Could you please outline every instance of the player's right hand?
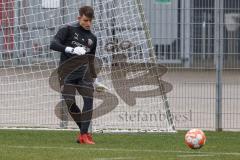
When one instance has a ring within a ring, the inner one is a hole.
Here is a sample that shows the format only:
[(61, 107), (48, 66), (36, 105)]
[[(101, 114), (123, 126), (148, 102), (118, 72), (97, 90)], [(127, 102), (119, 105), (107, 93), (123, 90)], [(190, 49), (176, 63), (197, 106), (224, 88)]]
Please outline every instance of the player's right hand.
[(83, 55), (87, 52), (86, 51), (84, 47), (76, 47), (74, 48), (70, 47), (66, 47), (65, 52), (68, 53), (79, 55)]

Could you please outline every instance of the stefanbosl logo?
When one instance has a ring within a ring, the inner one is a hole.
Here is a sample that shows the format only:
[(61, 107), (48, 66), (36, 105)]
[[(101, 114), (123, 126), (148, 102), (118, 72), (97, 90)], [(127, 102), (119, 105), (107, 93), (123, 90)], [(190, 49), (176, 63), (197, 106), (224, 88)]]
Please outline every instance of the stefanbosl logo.
[[(112, 56), (112, 67), (110, 67), (110, 72), (107, 73), (111, 79), (113, 88), (114, 86), (115, 94), (108, 91), (104, 92), (94, 92), (94, 95), (92, 95), (92, 90), (83, 86), (77, 85), (72, 85), (68, 87), (74, 87), (81, 91), (80, 95), (98, 99), (102, 100), (102, 103), (91, 111), (86, 112), (82, 112), (79, 116), (83, 116), (93, 115), (88, 118), (85, 118), (85, 120), (95, 119), (108, 113), (115, 109), (119, 104), (119, 96), (126, 105), (131, 106), (137, 105), (137, 99), (140, 98), (157, 97), (166, 94), (172, 90), (172, 86), (171, 84), (160, 79), (161, 76), (167, 72), (167, 68), (163, 65), (154, 63), (146, 62), (136, 63), (128, 62), (127, 50), (135, 46), (129, 41), (124, 41), (119, 43), (119, 45), (115, 42), (111, 43), (107, 42), (105, 46), (105, 51), (109, 52)], [(61, 89), (64, 84), (64, 79), (71, 73), (78, 68), (86, 63), (91, 55), (84, 55), (80, 56), (76, 56), (69, 59), (62, 64), (56, 69), (52, 73), (49, 79), (49, 84), (52, 89), (60, 93), (61, 93)], [(67, 107), (65, 103), (72, 103), (67, 101), (62, 100), (55, 106), (55, 113), (58, 118), (62, 120), (71, 120), (71, 116), (69, 114), (71, 108)], [(97, 74), (101, 72), (103, 65), (102, 60), (96, 57), (95, 60), (95, 66)], [(157, 86), (153, 89), (141, 91), (133, 91), (132, 88), (143, 86)], [(140, 72), (147, 71), (140, 75), (135, 77), (129, 78), (129, 74), (134, 75)], [(86, 74), (83, 78), (87, 80), (90, 76)], [(112, 53), (116, 50), (120, 50), (117, 55)]]
[[(166, 112), (160, 111), (148, 112), (140, 110), (133, 112), (123, 112), (118, 115), (118, 117), (119, 121), (132, 122), (162, 122), (166, 120), (167, 120)], [(192, 121), (192, 110), (187, 111), (189, 112), (178, 112), (172, 113), (173, 121), (174, 119), (175, 123), (179, 122), (183, 122)]]

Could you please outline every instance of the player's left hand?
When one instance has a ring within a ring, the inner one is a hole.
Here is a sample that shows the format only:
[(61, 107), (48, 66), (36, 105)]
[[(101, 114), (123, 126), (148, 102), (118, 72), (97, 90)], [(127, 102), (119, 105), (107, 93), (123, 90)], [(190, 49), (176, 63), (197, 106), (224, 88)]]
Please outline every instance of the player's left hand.
[(77, 47), (73, 49), (73, 54), (82, 55), (84, 55), (86, 53), (86, 49), (83, 47)]

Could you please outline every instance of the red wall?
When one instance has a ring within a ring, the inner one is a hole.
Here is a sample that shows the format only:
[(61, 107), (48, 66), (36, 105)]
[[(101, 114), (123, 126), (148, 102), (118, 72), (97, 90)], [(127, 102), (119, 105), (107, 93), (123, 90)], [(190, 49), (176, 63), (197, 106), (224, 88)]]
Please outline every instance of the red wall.
[(13, 50), (14, 48), (14, 0), (0, 0), (0, 24), (1, 28), (0, 32), (3, 32), (3, 38), (2, 36), (4, 43), (4, 49), (7, 50)]

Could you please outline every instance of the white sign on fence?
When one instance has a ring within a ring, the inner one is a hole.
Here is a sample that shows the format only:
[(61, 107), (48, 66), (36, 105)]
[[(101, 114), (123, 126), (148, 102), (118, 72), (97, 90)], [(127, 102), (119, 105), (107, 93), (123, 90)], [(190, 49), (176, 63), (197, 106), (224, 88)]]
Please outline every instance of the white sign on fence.
[(60, 0), (42, 0), (42, 8), (60, 8)]
[(161, 4), (170, 4), (171, 2), (171, 0), (154, 0), (157, 2)]

